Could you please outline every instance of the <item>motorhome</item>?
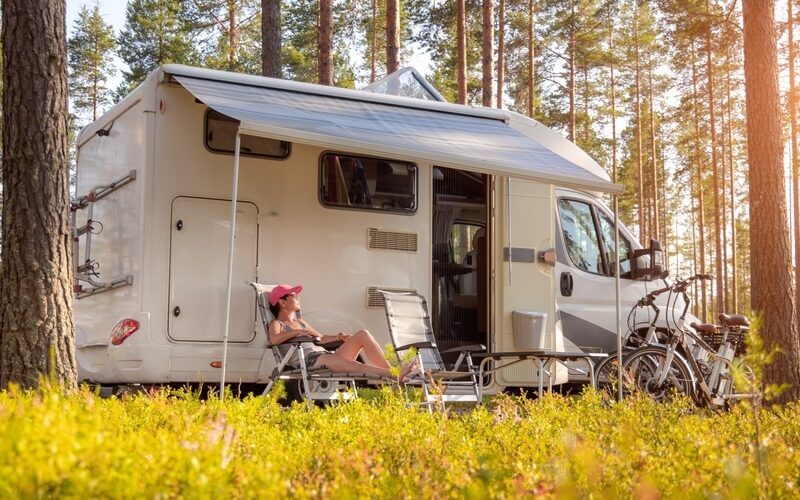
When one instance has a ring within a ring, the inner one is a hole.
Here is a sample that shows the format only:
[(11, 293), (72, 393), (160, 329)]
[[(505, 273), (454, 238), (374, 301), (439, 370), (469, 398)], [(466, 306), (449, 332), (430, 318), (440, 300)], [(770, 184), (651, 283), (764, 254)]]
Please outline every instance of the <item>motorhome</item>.
[[(77, 199), (73, 201), (76, 345), (80, 379), (102, 385), (219, 382), (222, 370), (230, 383), (266, 383), (273, 357), (266, 354), (266, 335), (258, 321), (254, 294), (245, 282), (303, 284), (303, 316), (320, 331), (337, 332), (366, 328), (383, 344), (389, 340), (380, 290), (414, 290), (427, 297), (439, 347), (481, 343), (494, 352), (538, 348), (613, 351), (617, 336), (614, 215), (600, 199), (621, 192), (597, 163), (577, 147), (540, 123), (511, 111), (447, 104), (414, 70), (403, 70), (362, 91), (166, 64), (153, 71), (139, 87), (81, 132), (77, 144)], [(658, 276), (654, 258), (633, 258), (654, 249), (641, 249), (632, 233), (620, 227), (620, 296), (623, 316)], [(532, 367), (520, 365), (497, 373), (488, 390), (534, 386), (538, 375)], [(551, 383), (571, 380), (566, 369), (551, 371)]]

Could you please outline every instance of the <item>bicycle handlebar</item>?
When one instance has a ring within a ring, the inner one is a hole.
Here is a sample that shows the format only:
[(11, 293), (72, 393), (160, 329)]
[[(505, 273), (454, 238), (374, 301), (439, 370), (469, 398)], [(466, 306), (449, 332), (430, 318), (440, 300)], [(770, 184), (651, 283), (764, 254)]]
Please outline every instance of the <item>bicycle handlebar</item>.
[(699, 273), (685, 279), (678, 279), (671, 285), (652, 291), (638, 301), (636, 305), (640, 307), (651, 305), (657, 296), (670, 291), (680, 292), (684, 292), (688, 285), (697, 280), (710, 280), (714, 278), (708, 274), (699, 274)]

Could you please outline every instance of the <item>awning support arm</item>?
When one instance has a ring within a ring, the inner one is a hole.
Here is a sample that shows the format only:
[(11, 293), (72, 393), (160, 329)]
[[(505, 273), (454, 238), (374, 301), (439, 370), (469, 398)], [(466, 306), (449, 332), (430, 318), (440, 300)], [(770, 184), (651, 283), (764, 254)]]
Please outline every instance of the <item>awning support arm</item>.
[(231, 206), (229, 247), (227, 281), (226, 298), (225, 319), (223, 343), (223, 358), (220, 385), (220, 400), (224, 400), (225, 382), (225, 378), (227, 366), (227, 352), (229, 335), (232, 291), (233, 268), (236, 222), (236, 214), (238, 191), (238, 181), (241, 140), (241, 130), (237, 129), (235, 143), (233, 175), (231, 195)]

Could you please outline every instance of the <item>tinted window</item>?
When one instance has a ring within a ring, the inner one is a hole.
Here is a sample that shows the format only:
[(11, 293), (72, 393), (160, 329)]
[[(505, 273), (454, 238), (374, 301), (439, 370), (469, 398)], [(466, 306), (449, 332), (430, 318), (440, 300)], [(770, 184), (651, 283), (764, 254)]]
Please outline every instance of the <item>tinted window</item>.
[(603, 265), (599, 243), (591, 208), (589, 204), (573, 200), (559, 200), (559, 212), (564, 239), (569, 258), (576, 267), (585, 271), (596, 274), (603, 274)]
[[(205, 144), (208, 149), (214, 152), (233, 154), (235, 150), (235, 142), (239, 121), (222, 114), (210, 108), (206, 113), (205, 124)], [(241, 155), (275, 158), (284, 158), (288, 156), (290, 147), (289, 142), (266, 138), (246, 135), (242, 135), (240, 145)]]
[(327, 153), (322, 156), (320, 171), (320, 199), (325, 206), (359, 209), (381, 210), (392, 212), (415, 213), (417, 205), (417, 167), (410, 163), (386, 159)]

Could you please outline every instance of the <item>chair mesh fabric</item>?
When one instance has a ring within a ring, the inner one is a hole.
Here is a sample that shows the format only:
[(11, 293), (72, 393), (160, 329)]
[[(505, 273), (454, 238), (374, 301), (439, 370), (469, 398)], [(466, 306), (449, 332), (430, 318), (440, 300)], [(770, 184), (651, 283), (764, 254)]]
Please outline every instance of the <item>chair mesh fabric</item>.
[(392, 342), (395, 348), (410, 344), (425, 342), (430, 342), (435, 347), (417, 349), (421, 357), (424, 369), (444, 370), (445, 366), (440, 355), (436, 344), (431, 322), (425, 299), (421, 296), (413, 293), (395, 293), (381, 291), (384, 297), (388, 323)]

